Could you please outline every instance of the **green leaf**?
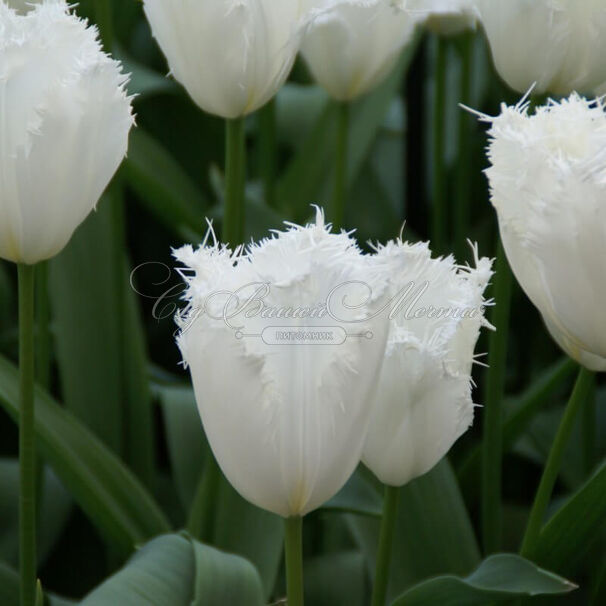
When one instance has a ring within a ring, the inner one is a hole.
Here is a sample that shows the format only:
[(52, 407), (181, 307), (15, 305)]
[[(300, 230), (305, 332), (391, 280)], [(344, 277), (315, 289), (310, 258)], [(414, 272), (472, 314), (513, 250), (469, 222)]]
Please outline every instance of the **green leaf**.
[(411, 588), (393, 602), (392, 606), (464, 606), (482, 605), (492, 602), (501, 602), (523, 597), (542, 595), (555, 595), (568, 593), (577, 587), (565, 579), (551, 573), (516, 555), (506, 554), (497, 554), (486, 559), (475, 572), (465, 578), (453, 576), (443, 576), (423, 582)]
[(306, 561), (304, 568), (305, 598), (307, 603), (316, 606), (363, 606), (367, 604), (366, 597), (368, 590), (368, 585), (364, 559), (361, 553), (354, 551), (347, 551), (321, 555)]
[(191, 541), (195, 557), (196, 578), (193, 604), (198, 606), (221, 606), (229, 604), (231, 606), (259, 606), (264, 603), (262, 584), (257, 571), (253, 565), (242, 557), (224, 553), (195, 541)]
[(143, 129), (139, 128), (131, 130), (128, 155), (123, 165), (122, 171), (128, 184), (137, 195), (140, 203), (179, 238), (188, 241), (198, 241), (205, 228), (204, 217), (208, 204), (197, 185), (164, 147)]
[[(63, 531), (72, 508), (72, 500), (50, 467), (44, 467), (43, 489), (39, 504), (43, 523), (39, 526), (37, 541), (37, 554), (39, 566), (43, 564)], [(19, 464), (17, 459), (0, 459), (0, 485), (2, 489), (0, 493), (0, 559), (14, 565), (18, 564), (18, 549), (19, 539), (18, 535), (19, 471)]]
[(0, 603), (3, 606), (19, 606), (19, 578), (18, 573), (6, 564), (0, 561)]
[[(448, 573), (467, 574), (480, 562), (479, 551), (468, 514), (466, 510), (454, 475), (448, 462), (444, 460), (429, 473), (415, 480), (401, 489), (395, 535), (388, 597), (392, 599), (412, 584), (433, 575)], [(367, 517), (349, 516), (348, 520), (353, 533), (365, 556), (370, 577), (374, 577), (379, 531), (379, 521)]]
[(596, 472), (555, 514), (548, 522), (541, 532), (535, 558), (538, 563), (560, 572), (574, 571), (576, 565), (587, 552), (595, 540), (599, 539), (606, 528), (606, 462), (604, 462)]
[(330, 500), (322, 507), (322, 510), (370, 516), (379, 518), (382, 514), (382, 501), (380, 496), (374, 487), (367, 481), (358, 469), (351, 477), (343, 488)]
[(36, 585), (36, 589), (35, 606), (44, 606), (44, 596), (41, 583), (39, 579), (38, 578)]
[(242, 558), (224, 553), (180, 535), (166, 535), (154, 539), (133, 556), (123, 569), (112, 576), (85, 597), (80, 606), (105, 606), (110, 603), (122, 606), (139, 606), (143, 603), (152, 606), (243, 606), (259, 606), (263, 604), (260, 580), (253, 566)]
[(240, 496), (222, 475), (221, 477), (215, 508), (213, 544), (219, 548), (244, 557), (254, 564), (262, 580), (265, 597), (269, 596), (275, 584), (282, 559), (284, 523), (279, 516), (272, 514), (253, 505)]
[(113, 269), (116, 245), (115, 241), (113, 211), (114, 200), (106, 194), (99, 202), (98, 208), (79, 228), (68, 246), (56, 257), (49, 262), (49, 290), (57, 358), (63, 400), (66, 408), (88, 427), (110, 448), (119, 455), (123, 454), (123, 440), (124, 432), (121, 339), (118, 320), (120, 314), (116, 280)]
[(177, 489), (184, 512), (189, 511), (197, 486), (203, 466), (204, 457), (207, 448), (206, 440), (197, 408), (192, 387), (172, 386), (162, 386), (157, 389), (166, 429), (166, 436), (169, 458)]
[[(36, 393), (36, 416), (35, 429), (39, 447), (45, 459), (52, 467), (70, 493), (103, 534), (123, 554), (128, 554), (136, 545), (155, 535), (166, 532), (171, 529), (164, 515), (148, 492), (111, 451), (106, 447), (68, 411), (62, 408), (46, 393), (38, 389)], [(14, 420), (18, 421), (18, 370), (9, 362), (0, 356), (0, 404)]]

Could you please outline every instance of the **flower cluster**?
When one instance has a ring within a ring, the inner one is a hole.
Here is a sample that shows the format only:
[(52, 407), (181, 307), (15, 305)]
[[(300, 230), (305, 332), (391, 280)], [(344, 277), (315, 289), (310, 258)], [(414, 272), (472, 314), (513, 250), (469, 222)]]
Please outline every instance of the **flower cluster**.
[[(218, 243), (205, 243), (195, 251), (190, 245), (175, 252), (188, 287), (184, 295), (189, 307), (178, 317), (182, 329), (177, 339), (184, 359), (191, 372), (200, 414), (213, 451), (228, 480), (251, 502), (285, 517), (302, 515), (320, 506), (341, 488), (361, 459), (386, 483), (401, 485), (431, 469), (472, 422), (471, 367), (480, 327), (485, 324), (483, 292), (491, 276), (490, 261), (476, 257), (476, 268), (456, 266), (453, 258), (432, 259), (428, 245), (395, 241), (377, 248), (376, 255), (363, 254), (350, 233), (332, 233), (319, 209), (315, 223), (302, 227), (294, 225), (260, 242), (234, 251)], [(278, 324), (281, 330), (325, 331), (336, 327), (346, 334), (345, 342), (279, 346), (261, 339), (264, 330)], [(269, 285), (263, 300), (269, 306), (283, 308), (328, 301), (325, 315), (268, 320), (257, 305), (250, 306), (251, 295), (259, 285)], [(421, 300), (412, 301), (410, 289), (422, 289), (423, 305), (436, 311), (423, 314), (406, 309)]]

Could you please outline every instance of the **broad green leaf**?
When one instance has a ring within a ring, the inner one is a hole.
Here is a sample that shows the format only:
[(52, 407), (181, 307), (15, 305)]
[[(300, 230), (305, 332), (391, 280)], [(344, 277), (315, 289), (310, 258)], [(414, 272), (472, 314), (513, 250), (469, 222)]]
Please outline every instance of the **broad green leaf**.
[(131, 130), (128, 155), (122, 167), (122, 171), (128, 184), (137, 195), (140, 203), (179, 238), (188, 241), (198, 241), (205, 228), (204, 217), (208, 204), (197, 185), (164, 147), (142, 128)]
[(322, 510), (331, 511), (376, 517), (382, 516), (382, 501), (374, 486), (371, 485), (358, 470), (351, 477), (342, 489), (330, 500), (322, 507)]
[(265, 596), (269, 596), (274, 586), (282, 560), (283, 542), (283, 521), (279, 516), (272, 514), (253, 505), (240, 496), (222, 475), (216, 502), (213, 543), (216, 547), (244, 557), (254, 564), (262, 580)]
[[(415, 480), (401, 489), (394, 541), (394, 549), (390, 577), (389, 595), (392, 599), (412, 584), (433, 575), (449, 573), (468, 574), (480, 561), (479, 551), (468, 514), (466, 510), (454, 475), (448, 462), (444, 460), (429, 473)], [(365, 556), (370, 577), (374, 577), (380, 522), (366, 517), (348, 516), (354, 536)]]
[(157, 389), (166, 429), (166, 436), (169, 458), (177, 489), (184, 511), (189, 511), (197, 486), (203, 466), (204, 456), (206, 449), (206, 440), (198, 412), (192, 387), (170, 386), (162, 386)]
[(228, 604), (232, 606), (260, 606), (264, 604), (262, 583), (258, 573), (254, 566), (244, 558), (219, 551), (196, 541), (192, 541), (195, 560), (195, 568), (196, 572), (193, 604), (197, 606), (222, 606)]
[(0, 561), (0, 603), (3, 606), (19, 606), (19, 578), (18, 573), (6, 564)]
[[(153, 499), (140, 483), (111, 451), (69, 412), (61, 407), (45, 392), (36, 390), (36, 417), (35, 430), (40, 451), (67, 489), (104, 536), (123, 554), (127, 554), (138, 544), (153, 536), (168, 531), (170, 527), (164, 515)], [(0, 404), (14, 420), (18, 421), (18, 370), (9, 362), (0, 356)]]
[(50, 262), (49, 284), (55, 330), (55, 340), (63, 395), (66, 407), (116, 453), (124, 457), (131, 468), (149, 488), (153, 488), (153, 439), (150, 396), (148, 392), (146, 350), (135, 294), (130, 287), (124, 246), (122, 193), (119, 181), (113, 184), (100, 202), (98, 211), (89, 217), (63, 252)]
[(124, 436), (121, 339), (118, 320), (120, 316), (116, 277), (113, 270), (116, 242), (113, 213), (114, 199), (106, 194), (98, 203), (98, 208), (77, 231), (66, 249), (49, 263), (49, 292), (53, 318), (54, 338), (63, 400), (66, 407), (111, 449), (120, 455), (124, 453), (123, 440)]
[(263, 604), (260, 580), (253, 566), (242, 558), (224, 553), (180, 535), (166, 535), (154, 539), (138, 551), (124, 567), (85, 597), (80, 606), (104, 606), (117, 603), (121, 606), (139, 606), (143, 604), (154, 606), (249, 606), (259, 606)]
[(542, 530), (534, 559), (540, 564), (559, 572), (565, 572), (574, 571), (575, 566), (592, 545), (594, 540), (600, 539), (606, 529), (606, 462), (604, 462), (592, 477), (559, 509)]
[(506, 554), (497, 554), (486, 559), (475, 572), (464, 578), (453, 576), (443, 576), (423, 582), (411, 588), (393, 602), (392, 606), (465, 606), (483, 605), (493, 602), (506, 602), (517, 598), (544, 595), (561, 595), (571, 591), (577, 587), (565, 579), (540, 568), (534, 564), (516, 555)]
[(341, 552), (325, 554), (306, 561), (304, 567), (305, 598), (306, 603), (316, 606), (364, 606), (368, 603), (366, 597), (367, 592), (369, 591), (364, 559), (361, 553), (354, 551)]

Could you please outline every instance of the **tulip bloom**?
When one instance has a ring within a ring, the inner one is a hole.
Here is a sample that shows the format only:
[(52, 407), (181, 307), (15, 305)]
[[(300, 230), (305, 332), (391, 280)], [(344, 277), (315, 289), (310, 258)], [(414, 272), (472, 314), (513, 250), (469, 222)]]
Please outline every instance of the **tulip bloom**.
[(229, 119), (242, 117), (260, 108), (276, 94), (288, 76), (299, 47), (302, 0), (144, 0), (144, 9), (153, 33), (166, 57), (172, 74), (186, 89), (197, 105), (207, 112)]
[(475, 29), (477, 21), (477, 12), (475, 8), (474, 0), (401, 0), (402, 7), (416, 14), (424, 20), (427, 28), (441, 35), (455, 35), (462, 32), (467, 29)]
[(334, 98), (340, 101), (350, 101), (369, 91), (381, 82), (394, 66), (401, 51), (412, 38), (418, 18), (384, 0), (327, 0), (316, 3), (316, 9), (311, 11), (302, 44), (302, 53), (314, 78)]
[(606, 63), (603, 58), (606, 54), (606, 8), (603, 2), (592, 0), (477, 0), (477, 7), (489, 41), (497, 70), (509, 86), (518, 92), (527, 92), (535, 82), (537, 93), (549, 92), (560, 95), (567, 94), (573, 91), (590, 91), (606, 80)]
[(56, 255), (68, 242), (74, 231), (92, 210), (126, 153), (129, 131), (133, 123), (131, 101), (125, 90), (126, 76), (122, 73), (120, 64), (103, 53), (97, 38), (97, 30), (70, 13), (65, 2), (57, 0), (37, 5), (22, 16), (0, 2), (0, 114), (4, 117), (0, 145), (0, 257), (15, 262), (33, 264)]
[(394, 301), (386, 354), (375, 399), (376, 403), (363, 452), (363, 461), (385, 485), (399, 487), (426, 473), (438, 463), (456, 441), (472, 425), (474, 406), (471, 395), (471, 374), (475, 347), (482, 326), (490, 326), (484, 318), (484, 291), (492, 275), (491, 261), (485, 258), (479, 259), (475, 250), (475, 268), (458, 266), (452, 257), (432, 259), (428, 245), (423, 243), (411, 245), (398, 240), (378, 249), (375, 261), (389, 281), (390, 297)]
[(552, 101), (529, 116), (527, 104), (504, 108), (497, 118), (482, 117), (491, 124), (489, 151), (490, 168), (486, 172), (490, 183), (492, 203), (497, 211), (503, 245), (515, 276), (535, 306), (539, 309), (552, 336), (568, 354), (590, 370), (606, 371), (606, 323), (603, 318), (606, 301), (606, 158), (606, 116), (601, 101), (590, 102), (575, 94), (559, 103)]
[(316, 223), (303, 227), (295, 226), (236, 253), (218, 244), (193, 250), (189, 245), (175, 252), (176, 258), (191, 271), (183, 271), (188, 286), (184, 297), (190, 305), (179, 321), (181, 330), (177, 341), (192, 377), (199, 411), (211, 448), (226, 477), (241, 495), (256, 505), (284, 517), (299, 517), (322, 505), (343, 486), (359, 462), (371, 410), (370, 405), (384, 353), (388, 321), (387, 314), (375, 314), (385, 287), (371, 264), (347, 233), (333, 234), (319, 211)]

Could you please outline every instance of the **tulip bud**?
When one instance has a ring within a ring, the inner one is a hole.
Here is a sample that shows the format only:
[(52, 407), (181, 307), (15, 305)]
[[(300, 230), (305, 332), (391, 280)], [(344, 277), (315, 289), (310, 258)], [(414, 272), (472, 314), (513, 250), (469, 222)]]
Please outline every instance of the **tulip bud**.
[(216, 460), (229, 481), (242, 496), (256, 505), (284, 517), (301, 516), (325, 503), (343, 486), (359, 462), (371, 410), (370, 404), (384, 353), (388, 322), (387, 314), (376, 314), (385, 287), (380, 277), (347, 233), (333, 234), (319, 211), (315, 224), (291, 228), (236, 253), (217, 243), (194, 250), (189, 245), (175, 252), (176, 258), (191, 271), (182, 270), (187, 283), (185, 298), (190, 305), (178, 319), (181, 328), (178, 343), (193, 380), (195, 395), (204, 428)]
[(205, 111), (226, 118), (238, 118), (257, 110), (272, 98), (282, 86), (290, 71), (299, 48), (302, 10), (302, 0), (144, 0), (144, 10), (154, 35), (166, 57), (172, 74), (186, 89), (196, 104)]
[(133, 123), (131, 104), (124, 87), (127, 80), (118, 63), (102, 52), (95, 28), (70, 13), (66, 2), (55, 0), (37, 5), (25, 15), (20, 15), (0, 2), (0, 115), (2, 119), (0, 146), (0, 257), (16, 262), (31, 264), (53, 257), (66, 245), (74, 231), (92, 210), (126, 153), (129, 129)]
[(389, 74), (402, 50), (412, 38), (418, 19), (384, 0), (325, 0), (324, 4), (316, 3), (319, 8), (312, 11), (306, 26), (301, 51), (315, 80), (328, 91), (331, 96), (340, 101), (349, 101), (369, 91)]
[(467, 29), (475, 29), (477, 21), (477, 13), (473, 0), (400, 0), (401, 7), (416, 14), (423, 19), (427, 28), (435, 33), (446, 36), (459, 34)]
[(471, 374), (475, 346), (482, 326), (490, 326), (484, 318), (484, 291), (492, 275), (491, 261), (485, 258), (479, 259), (475, 248), (475, 268), (458, 266), (452, 257), (432, 259), (427, 243), (411, 245), (398, 240), (378, 249), (375, 260), (379, 271), (389, 278), (392, 315), (385, 359), (379, 380), (376, 401), (363, 453), (363, 462), (385, 485), (401, 486), (431, 470), (449, 450), (454, 443), (472, 424), (474, 407), (471, 395)]
[(590, 91), (606, 80), (606, 63), (603, 58), (606, 54), (606, 6), (603, 1), (589, 0), (509, 0), (505, 1), (477, 0), (477, 8), (488, 38), (497, 70), (509, 86), (518, 92), (526, 92), (536, 83), (535, 93), (549, 92), (560, 95), (568, 94), (573, 91)]
[(492, 202), (497, 211), (502, 241), (513, 272), (528, 296), (541, 313), (553, 337), (570, 356), (591, 370), (606, 371), (606, 322), (603, 315), (606, 302), (606, 272), (604, 262), (606, 258), (606, 116), (601, 101), (590, 102), (575, 94), (559, 103), (553, 101), (529, 115), (526, 102), (514, 107), (503, 107), (501, 115), (495, 118), (482, 117), (492, 124), (488, 154), (491, 166), (486, 172), (490, 183)]

